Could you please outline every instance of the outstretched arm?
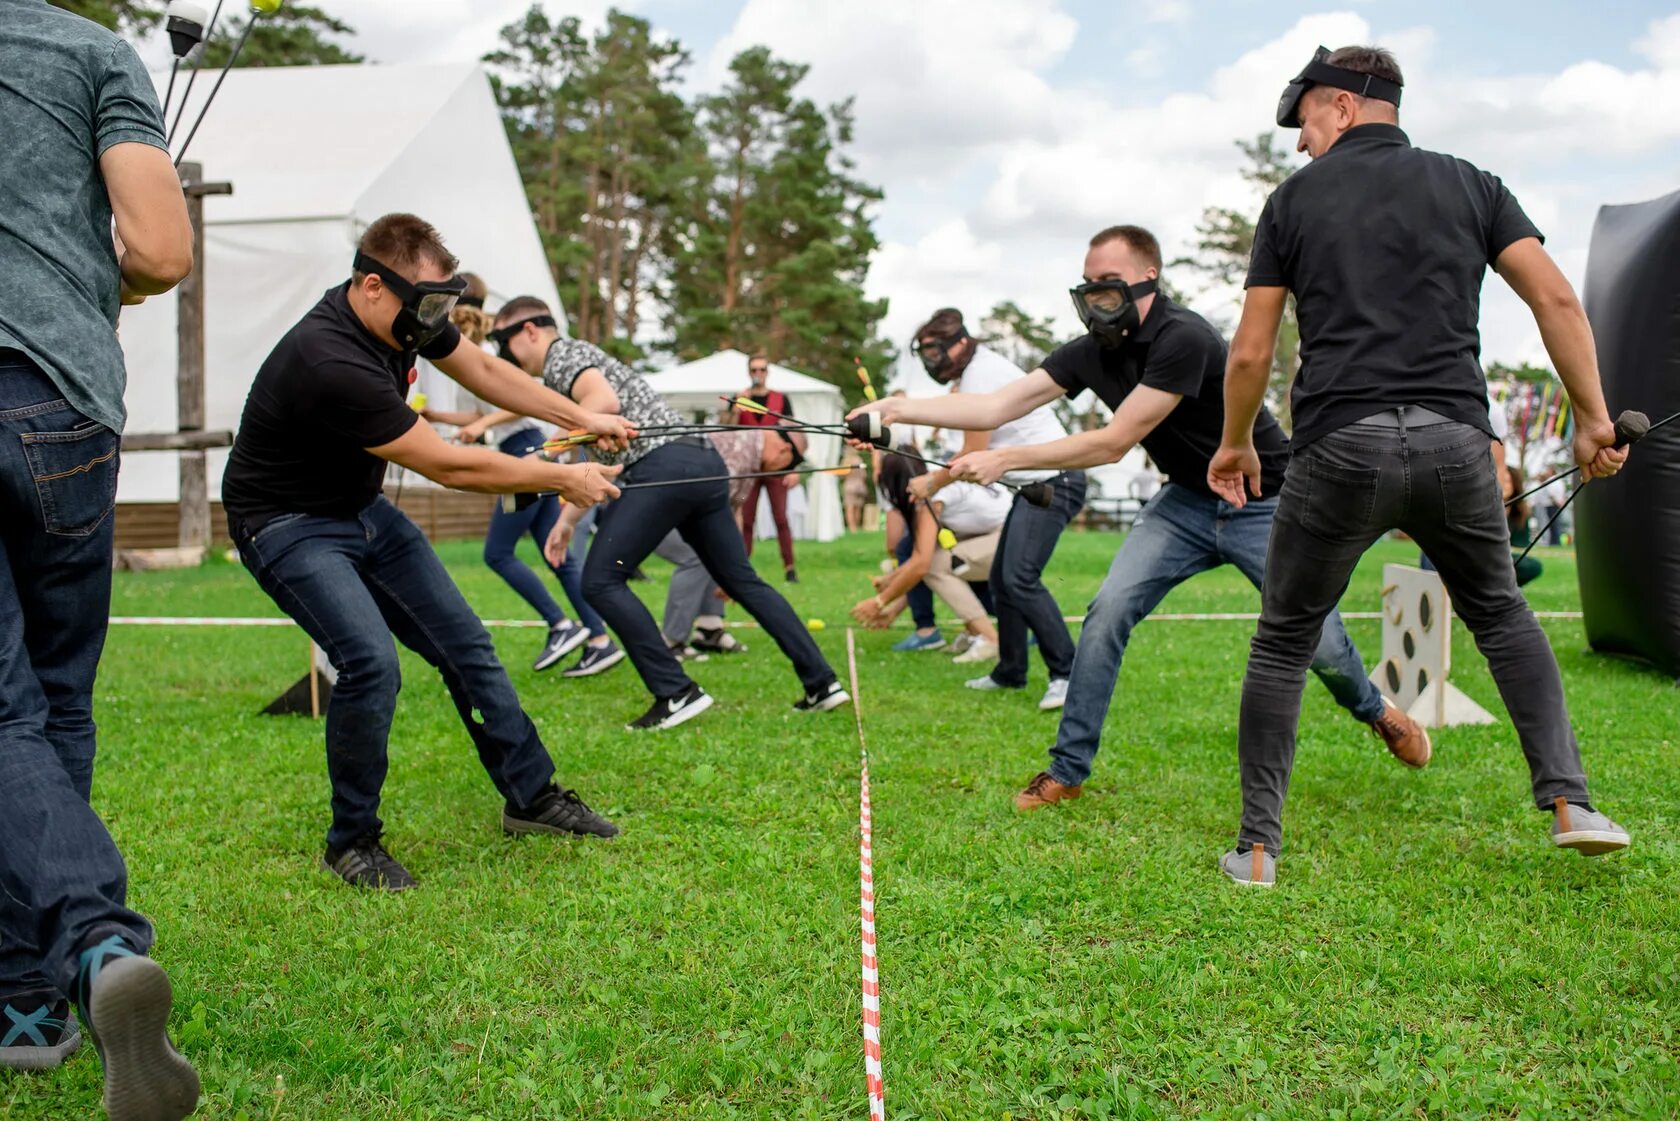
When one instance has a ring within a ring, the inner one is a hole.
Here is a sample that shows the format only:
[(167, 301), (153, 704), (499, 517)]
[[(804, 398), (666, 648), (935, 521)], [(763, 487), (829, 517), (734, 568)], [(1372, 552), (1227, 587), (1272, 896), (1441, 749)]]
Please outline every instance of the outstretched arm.
[(1078, 469), (1116, 462), (1161, 423), (1178, 404), (1182, 396), (1139, 384), (1129, 392), (1105, 427), (1040, 444), (1008, 447), (964, 454), (951, 464), (951, 473), (959, 479), (989, 485), (1010, 471), (1029, 469)]
[(877, 413), (885, 424), (909, 423), (940, 426), (969, 431), (991, 431), (1063, 395), (1064, 391), (1044, 369), (1037, 369), (994, 392), (983, 394), (953, 393), (931, 398), (905, 398), (889, 397), (861, 406), (848, 414), (848, 418), (868, 413)]

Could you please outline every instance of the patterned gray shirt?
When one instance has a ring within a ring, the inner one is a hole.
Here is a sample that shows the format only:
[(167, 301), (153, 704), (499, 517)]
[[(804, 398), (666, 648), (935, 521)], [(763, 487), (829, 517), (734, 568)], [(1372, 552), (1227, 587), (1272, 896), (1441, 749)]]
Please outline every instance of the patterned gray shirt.
[[(572, 390), (579, 375), (587, 369), (598, 369), (618, 396), (621, 416), (635, 428), (684, 424), (685, 420), (640, 375), (593, 344), (580, 340), (562, 337), (551, 344), (544, 361), (543, 380), (548, 387), (574, 400)], [(609, 465), (621, 464), (627, 467), (657, 448), (680, 437), (664, 433), (655, 433), (632, 440), (625, 451), (614, 453), (592, 446), (589, 451), (600, 461)]]

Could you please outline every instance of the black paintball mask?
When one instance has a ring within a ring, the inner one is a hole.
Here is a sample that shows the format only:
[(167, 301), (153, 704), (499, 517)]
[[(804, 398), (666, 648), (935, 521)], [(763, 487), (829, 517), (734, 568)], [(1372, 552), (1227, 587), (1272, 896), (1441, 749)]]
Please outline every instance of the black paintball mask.
[(449, 324), (449, 316), (467, 287), (466, 279), (456, 276), (441, 282), (412, 282), (382, 263), (358, 250), (353, 261), (353, 270), (360, 273), (378, 275), (386, 286), (403, 302), (391, 326), (392, 336), (402, 349), (411, 351), (423, 348), (439, 336)]
[(971, 337), (964, 326), (959, 325), (955, 332), (944, 337), (926, 336), (912, 340), (912, 347), (928, 375), (941, 384), (948, 384), (960, 377), (967, 364), (967, 359), (960, 366), (951, 355), (951, 350), (963, 340)]
[(1069, 290), (1076, 312), (1088, 332), (1097, 338), (1105, 349), (1121, 347), (1142, 322), (1136, 300), (1156, 292), (1156, 278), (1148, 278), (1131, 285), (1117, 279), (1085, 282)]
[(1326, 85), (1362, 96), (1386, 101), (1398, 107), (1401, 101), (1402, 85), (1382, 78), (1331, 65), (1328, 60), (1332, 52), (1320, 45), (1310, 62), (1286, 87), (1278, 103), (1276, 122), (1280, 127), (1297, 129), (1301, 127), (1299, 112), (1300, 103), (1308, 90), (1316, 85)]
[(496, 344), (498, 357), (512, 365), (520, 366), (508, 345), (512, 337), (516, 335), (528, 324), (540, 327), (557, 328), (557, 323), (552, 315), (541, 314), (517, 320), (502, 327), (494, 328), (487, 337)]

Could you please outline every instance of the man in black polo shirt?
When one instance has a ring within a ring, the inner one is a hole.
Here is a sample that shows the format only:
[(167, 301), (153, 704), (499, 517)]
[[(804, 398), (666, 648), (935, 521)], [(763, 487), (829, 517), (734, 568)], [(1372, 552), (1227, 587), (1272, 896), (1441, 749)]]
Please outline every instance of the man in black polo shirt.
[[(950, 467), (954, 476), (988, 485), (1012, 469), (1079, 469), (1115, 462), (1140, 442), (1170, 478), (1128, 533), (1084, 621), (1073, 662), (1069, 692), (1048, 769), (1037, 774), (1014, 800), (1023, 812), (1079, 796), (1094, 759), (1130, 633), (1173, 588), (1195, 574), (1230, 562), (1261, 587), (1275, 498), (1235, 510), (1207, 489), (1206, 471), (1222, 430), (1225, 344), (1211, 324), (1154, 290), (1163, 262), (1155, 236), (1137, 226), (1115, 226), (1096, 234), (1085, 259), (1084, 282), (1071, 293), (1088, 334), (1057, 349), (1032, 373), (998, 393), (923, 399), (889, 399), (857, 410), (879, 412), (886, 423), (910, 422), (964, 429), (991, 429), (1064, 394), (1071, 397), (1091, 388), (1115, 413), (1107, 427), (1040, 444), (989, 449), (960, 456)], [(1339, 620), (1332, 615), (1320, 628), (1312, 666), (1342, 706), (1374, 729), (1396, 756), (1414, 767), (1428, 762), (1429, 744), (1420, 727), (1380, 697)], [(1289, 443), (1275, 420), (1263, 411), (1250, 425), (1273, 485), (1281, 480)]]
[(378, 810), (400, 677), (392, 634), (439, 670), (488, 774), (506, 801), (501, 823), (508, 833), (546, 832), (613, 836), (618, 829), (554, 782), (554, 764), (522, 707), (483, 627), (418, 529), (380, 494), (387, 462), (397, 463), (449, 487), (498, 493), (557, 491), (576, 507), (617, 496), (610, 468), (559, 465), (446, 442), (405, 402), (417, 351), (480, 398), (521, 414), (623, 440), (629, 430), (620, 418), (589, 414), (463, 339), (447, 316), (464, 285), (452, 278), (457, 264), (431, 226), (409, 214), (392, 214), (375, 221), (362, 236), (350, 281), (331, 290), (272, 350), (253, 382), (222, 484), (230, 531), (243, 561), (262, 587), (326, 652), (339, 675), (326, 718), (327, 762), (333, 793), (324, 864), (352, 885), (395, 891), (414, 885), (413, 877), (383, 848)]
[[(1258, 222), (1242, 316), (1229, 356), (1224, 440), (1208, 471), (1208, 484), (1234, 506), (1269, 497), (1277, 502), (1268, 581), (1244, 685), (1239, 733), (1244, 809), (1237, 847), (1220, 861), (1225, 874), (1243, 884), (1273, 884), (1284, 800), (1293, 759), (1303, 675), (1323, 619), (1333, 611), (1358, 560), (1373, 542), (1397, 527), (1419, 542), (1435, 564), (1498, 685), (1529, 763), (1536, 803), (1554, 813), (1553, 842), (1590, 855), (1626, 847), (1628, 834), (1592, 807), (1552, 648), (1517, 587), (1493, 461), (1485, 381), (1479, 363), (1478, 307), (1484, 270), (1491, 264), (1530, 307), (1575, 410), (1575, 456), (1587, 479), (1616, 473), (1623, 461), (1600, 387), (1590, 327), (1567, 281), (1542, 248), (1540, 235), (1499, 179), (1453, 157), (1414, 149), (1397, 124), (1401, 76), (1393, 56), (1378, 48), (1353, 47), (1320, 52), (1283, 95), (1277, 123), (1301, 129), (1299, 147), (1314, 159), (1273, 192)], [(1256, 449), (1249, 427), (1261, 404), (1281, 315), (1291, 291), (1298, 302), (1302, 365), (1293, 389), (1294, 447), (1281, 492)]]

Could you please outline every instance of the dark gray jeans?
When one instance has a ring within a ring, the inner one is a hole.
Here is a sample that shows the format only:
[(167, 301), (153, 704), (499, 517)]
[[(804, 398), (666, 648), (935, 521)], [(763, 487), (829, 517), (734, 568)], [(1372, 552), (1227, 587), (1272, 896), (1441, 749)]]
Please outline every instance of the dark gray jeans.
[(1458, 613), (1486, 658), (1528, 760), (1536, 805), (1549, 810), (1556, 796), (1586, 802), (1586, 782), (1552, 647), (1517, 586), (1510, 558), (1509, 534), (1486, 433), (1453, 421), (1405, 429), (1353, 424), (1296, 451), (1289, 466), (1271, 535), (1262, 611), (1244, 682), (1239, 730), (1243, 809), (1238, 849), (1262, 842), (1275, 853), (1281, 841), (1281, 813), (1293, 762), (1304, 677), (1320, 638), (1323, 623), (1344, 593), (1355, 565), (1370, 546), (1392, 528), (1409, 534), (1435, 562)]

